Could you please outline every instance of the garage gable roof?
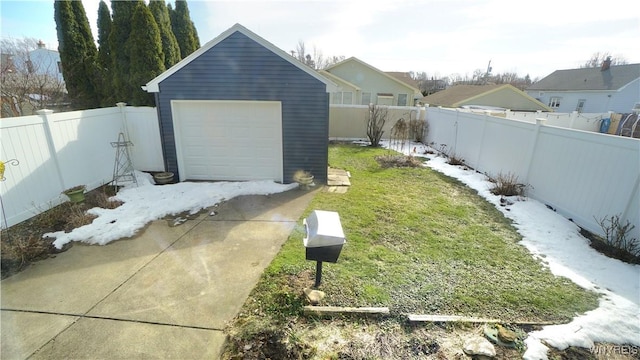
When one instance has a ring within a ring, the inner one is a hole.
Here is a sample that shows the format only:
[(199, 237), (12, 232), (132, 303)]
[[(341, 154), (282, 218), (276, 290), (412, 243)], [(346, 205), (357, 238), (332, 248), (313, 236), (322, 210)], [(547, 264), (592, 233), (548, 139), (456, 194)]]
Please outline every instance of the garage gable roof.
[(215, 46), (236, 32), (239, 32), (280, 57), (308, 74), (326, 85), (326, 92), (336, 91), (337, 85), (321, 75), (311, 68), (305, 65), (290, 55), (256, 34), (239, 24), (236, 24), (212, 40), (207, 43), (185, 58), (152, 80), (142, 87), (145, 91), (152, 93), (159, 92), (159, 84), (166, 79)]

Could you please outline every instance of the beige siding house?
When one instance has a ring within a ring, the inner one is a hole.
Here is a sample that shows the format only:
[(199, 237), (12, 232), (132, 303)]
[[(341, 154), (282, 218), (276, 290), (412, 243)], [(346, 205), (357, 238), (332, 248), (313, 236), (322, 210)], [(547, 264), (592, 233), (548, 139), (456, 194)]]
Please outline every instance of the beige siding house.
[(447, 89), (422, 98), (421, 102), (434, 106), (453, 107), (474, 106), (495, 107), (519, 111), (545, 111), (550, 112), (554, 110), (520, 90), (509, 84), (497, 85), (492, 85), (457, 85)]
[(402, 81), (395, 77), (377, 69), (370, 65), (354, 57), (351, 57), (326, 69), (320, 73), (338, 85), (339, 89), (331, 94), (330, 104), (344, 104), (367, 105), (371, 103), (379, 105), (400, 106), (410, 106), (414, 105), (415, 100), (421, 98), (422, 96), (418, 88)]

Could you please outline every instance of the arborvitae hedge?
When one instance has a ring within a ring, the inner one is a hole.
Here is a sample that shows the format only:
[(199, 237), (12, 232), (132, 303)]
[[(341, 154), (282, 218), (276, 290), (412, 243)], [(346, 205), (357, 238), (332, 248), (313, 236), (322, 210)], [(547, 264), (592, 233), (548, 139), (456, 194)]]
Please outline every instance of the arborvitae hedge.
[(160, 74), (165, 70), (160, 31), (149, 8), (143, 4), (139, 4), (136, 8), (133, 14), (132, 21), (132, 30), (128, 42), (128, 47), (132, 49), (130, 58), (131, 62), (130, 71), (131, 75), (130, 79), (132, 87), (134, 87), (132, 105), (137, 106), (154, 106), (154, 100), (153, 95), (142, 90), (140, 87)]
[(98, 74), (97, 61), (97, 51), (82, 2), (65, 0), (55, 0), (54, 5), (54, 18), (56, 22), (56, 27), (63, 75), (70, 100), (74, 109), (87, 109), (99, 106), (99, 96), (96, 89), (97, 85), (96, 79)]
[(152, 13), (156, 23), (159, 29), (162, 42), (162, 48), (164, 55), (164, 62), (165, 68), (169, 68), (181, 60), (180, 49), (177, 41), (172, 29), (168, 8), (163, 0), (150, 0), (149, 7)]

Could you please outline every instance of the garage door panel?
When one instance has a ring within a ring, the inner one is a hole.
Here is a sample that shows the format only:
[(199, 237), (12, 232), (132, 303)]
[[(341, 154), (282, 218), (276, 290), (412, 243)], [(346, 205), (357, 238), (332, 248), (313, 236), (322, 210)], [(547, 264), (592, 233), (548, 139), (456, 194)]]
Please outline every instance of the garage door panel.
[(176, 133), (176, 141), (181, 179), (214, 180), (241, 180), (270, 179), (282, 182), (282, 133), (281, 106), (280, 102), (266, 101), (172, 101), (172, 108)]

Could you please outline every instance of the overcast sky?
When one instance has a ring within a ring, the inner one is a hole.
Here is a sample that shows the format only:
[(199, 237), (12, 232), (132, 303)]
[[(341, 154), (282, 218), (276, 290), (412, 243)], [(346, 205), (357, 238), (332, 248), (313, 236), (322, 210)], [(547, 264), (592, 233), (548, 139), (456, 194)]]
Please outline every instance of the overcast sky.
[[(494, 73), (515, 72), (522, 76), (528, 74), (533, 78), (546, 76), (555, 70), (576, 68), (583, 64), (596, 52), (608, 52), (631, 63), (640, 63), (640, 2), (628, 0), (593, 1), (551, 0), (524, 1), (510, 0), (475, 0), (299, 1), (241, 1), (218, 1), (188, 0), (188, 5), (202, 45), (238, 22), (288, 53), (295, 49), (298, 42), (303, 41), (308, 49), (317, 48), (326, 56), (337, 55), (348, 57), (354, 56), (384, 71), (424, 71), (430, 75), (445, 76), (456, 74), (471, 76), (476, 68), (485, 71), (490, 60)], [(53, 1), (0, 1), (2, 37), (33, 37), (41, 39), (51, 48), (57, 49), (56, 29), (53, 17)], [(95, 36), (98, 0), (82, 0)]]

